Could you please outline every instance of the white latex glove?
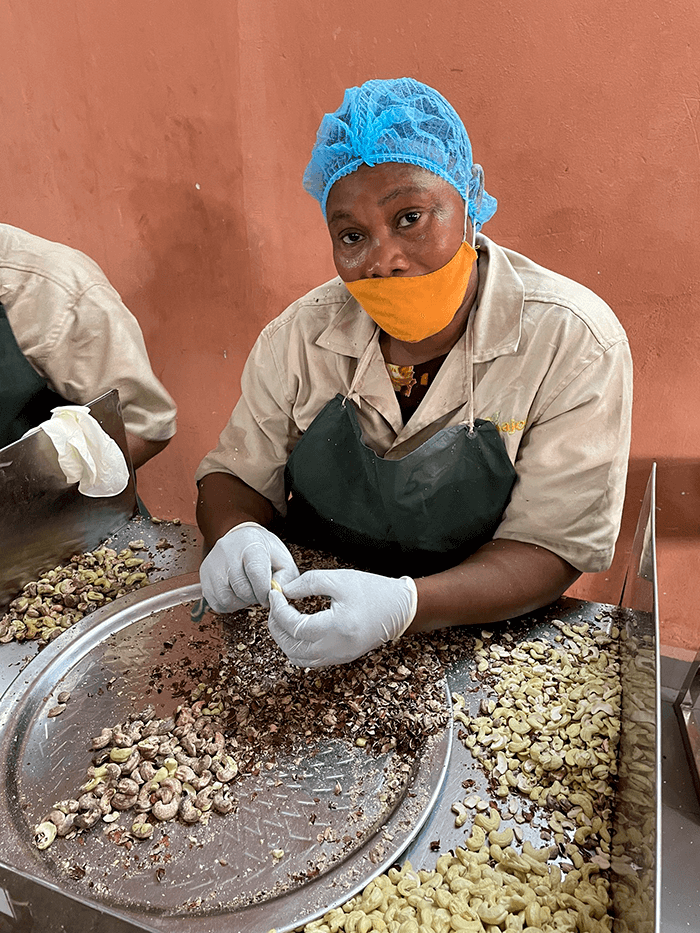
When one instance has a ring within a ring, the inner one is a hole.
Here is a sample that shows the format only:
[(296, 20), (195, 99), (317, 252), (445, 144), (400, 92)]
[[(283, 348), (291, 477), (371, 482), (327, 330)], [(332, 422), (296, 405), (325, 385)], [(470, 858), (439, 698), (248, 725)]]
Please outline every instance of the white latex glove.
[[(293, 664), (302, 667), (319, 667), (350, 662), (379, 646), (402, 635), (414, 618), (417, 606), (417, 590), (413, 579), (407, 576), (397, 579), (350, 569), (309, 571), (284, 586), (284, 594), (273, 589), (270, 594), (269, 629), (275, 641)], [(302, 614), (287, 603), (287, 599), (297, 599), (314, 595), (331, 597), (331, 608), (312, 614)]]
[(272, 576), (283, 586), (299, 576), (299, 571), (289, 550), (277, 536), (256, 522), (245, 522), (236, 526), (219, 539), (202, 563), (200, 573), (203, 597), (213, 611), (220, 613), (233, 612), (253, 604), (267, 605)]

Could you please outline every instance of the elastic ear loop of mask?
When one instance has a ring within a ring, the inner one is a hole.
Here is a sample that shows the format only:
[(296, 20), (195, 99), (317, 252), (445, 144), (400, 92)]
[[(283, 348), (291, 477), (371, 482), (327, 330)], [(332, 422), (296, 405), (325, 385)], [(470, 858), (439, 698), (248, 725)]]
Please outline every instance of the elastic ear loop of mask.
[[(463, 230), (463, 242), (466, 242), (467, 238), (468, 210), (469, 205), (468, 194), (465, 203), (464, 221)], [(472, 242), (471, 244), (473, 250), (475, 248), (477, 225), (475, 220), (472, 225)]]

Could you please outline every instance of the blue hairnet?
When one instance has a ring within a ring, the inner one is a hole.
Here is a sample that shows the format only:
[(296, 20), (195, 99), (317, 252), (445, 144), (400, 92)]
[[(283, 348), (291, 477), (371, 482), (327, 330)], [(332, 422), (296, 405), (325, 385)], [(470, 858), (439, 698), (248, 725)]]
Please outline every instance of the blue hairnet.
[(438, 175), (454, 186), (468, 203), (468, 214), (479, 227), (494, 215), (498, 202), (484, 191), (482, 166), (473, 163), (471, 145), (462, 121), (454, 109), (440, 93), (411, 77), (390, 80), (369, 80), (361, 86), (346, 89), (342, 106), (334, 113), (325, 115), (320, 125), (310, 161), (304, 173), (303, 186), (320, 204), (325, 218), (328, 193), (337, 180), (357, 170), (361, 164), (405, 163), (418, 165)]

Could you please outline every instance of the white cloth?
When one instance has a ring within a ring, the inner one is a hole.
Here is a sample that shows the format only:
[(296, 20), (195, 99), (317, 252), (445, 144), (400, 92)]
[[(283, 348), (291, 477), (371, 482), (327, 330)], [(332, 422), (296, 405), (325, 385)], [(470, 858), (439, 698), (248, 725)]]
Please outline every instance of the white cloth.
[(59, 465), (69, 484), (78, 483), (79, 492), (88, 497), (110, 497), (120, 494), (128, 485), (130, 473), (124, 455), (116, 442), (108, 435), (91, 415), (89, 408), (82, 406), (60, 406), (52, 410), (52, 418), (39, 426), (48, 436), (57, 452)]
[[(273, 588), (270, 593), (269, 629), (275, 641), (294, 665), (313, 668), (350, 662), (376, 648), (401, 636), (413, 620), (417, 606), (417, 590), (414, 580), (407, 576), (398, 579), (351, 569), (309, 571), (284, 586), (284, 594)], [(287, 603), (287, 599), (296, 599), (323, 594), (331, 598), (331, 608), (312, 614), (303, 614)]]

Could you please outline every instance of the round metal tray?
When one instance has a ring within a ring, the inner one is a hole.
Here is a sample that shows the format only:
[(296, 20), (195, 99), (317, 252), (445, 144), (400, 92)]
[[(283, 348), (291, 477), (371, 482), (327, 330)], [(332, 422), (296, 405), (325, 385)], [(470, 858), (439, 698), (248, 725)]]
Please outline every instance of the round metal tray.
[[(360, 892), (371, 879), (397, 861), (428, 819), (445, 777), (451, 748), (452, 724), (426, 742), (415, 761), (402, 792), (389, 806), (386, 802), (386, 775), (391, 753), (377, 758), (337, 741), (319, 741), (305, 753), (278, 759), (276, 769), (243, 776), (234, 786), (239, 810), (224, 817), (212, 814), (207, 824), (162, 823), (149, 841), (131, 843), (126, 833), (121, 841), (114, 828), (130, 826), (129, 812), (117, 823), (96, 827), (74, 839), (58, 839), (42, 853), (32, 845), (34, 827), (55, 801), (74, 795), (90, 762), (89, 737), (150, 703), (163, 716), (171, 714), (182, 694), (194, 686), (192, 671), (206, 656), (215, 657), (225, 643), (236, 639), (236, 629), (210, 613), (195, 625), (190, 618), (192, 605), (202, 596), (196, 574), (160, 582), (98, 610), (47, 647), (27, 667), (5, 694), (0, 707), (0, 770), (6, 793), (0, 797), (0, 826), (3, 836), (3, 863), (49, 883), (107, 913), (120, 916), (146, 930), (190, 931), (241, 931), (290, 931)], [(61, 717), (47, 718), (59, 692), (69, 690), (72, 698)], [(284, 857), (273, 857), (274, 849), (284, 850)], [(446, 711), (452, 710), (446, 685)]]

